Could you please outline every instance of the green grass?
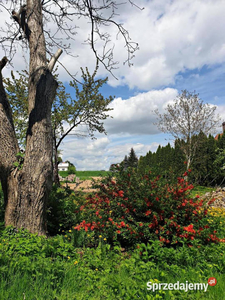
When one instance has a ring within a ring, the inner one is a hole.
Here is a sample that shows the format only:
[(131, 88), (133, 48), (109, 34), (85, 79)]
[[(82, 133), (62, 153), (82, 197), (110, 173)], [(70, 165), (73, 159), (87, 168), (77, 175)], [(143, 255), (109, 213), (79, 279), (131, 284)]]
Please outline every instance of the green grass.
[(106, 171), (76, 171), (76, 175), (79, 179), (83, 180), (92, 178), (93, 177), (101, 177), (108, 176), (106, 175), (110, 172)]
[(191, 192), (191, 196), (194, 197), (197, 193), (200, 197), (201, 196), (207, 193), (208, 192), (213, 192), (211, 191), (215, 190), (215, 188), (202, 186), (194, 186), (194, 188)]
[[(104, 236), (99, 237), (99, 244), (96, 249), (87, 247), (77, 248), (72, 231), (48, 239), (22, 231), (16, 232), (12, 227), (0, 232), (0, 300), (23, 300), (46, 300), (52, 299), (59, 300), (101, 300), (106, 299), (110, 300), (157, 299), (175, 300), (180, 299), (188, 300), (201, 299), (225, 299), (225, 243), (205, 245), (197, 245), (190, 248), (185, 245), (176, 249), (159, 246), (159, 242), (151, 242), (147, 245), (141, 245), (137, 248), (122, 254), (118, 245), (113, 248), (104, 241)], [(214, 277), (218, 280), (215, 287), (208, 286), (207, 292), (201, 291), (191, 291), (187, 292), (180, 290), (167, 291), (159, 290), (154, 292), (147, 290), (147, 282), (162, 283), (187, 283), (207, 283), (209, 277)], [(223, 216), (221, 228), (225, 237), (225, 217)]]
[[(76, 176), (81, 180), (91, 179), (93, 177), (103, 177), (105, 176), (110, 172), (106, 171), (76, 171)], [(68, 176), (68, 171), (59, 171), (60, 176), (62, 176), (64, 178)]]

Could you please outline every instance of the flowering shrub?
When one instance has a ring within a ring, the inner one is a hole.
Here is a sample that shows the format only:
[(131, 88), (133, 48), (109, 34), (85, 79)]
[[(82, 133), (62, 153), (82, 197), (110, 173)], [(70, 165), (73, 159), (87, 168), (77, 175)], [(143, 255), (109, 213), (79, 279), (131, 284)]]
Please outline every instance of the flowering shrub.
[[(80, 207), (83, 217), (83, 221), (75, 226), (74, 230), (94, 231), (97, 235), (102, 234), (107, 237), (108, 243), (117, 240), (124, 246), (129, 246), (138, 243), (157, 239), (166, 245), (173, 245), (178, 244), (184, 241), (191, 246), (195, 240), (205, 243), (219, 241), (213, 226), (209, 226), (207, 222), (207, 212), (206, 203), (197, 195), (193, 198), (190, 197), (189, 193), (194, 187), (182, 178), (178, 178), (176, 184), (170, 184), (163, 178), (159, 176), (153, 178), (150, 173), (140, 177), (134, 169), (122, 170), (118, 167), (118, 172), (114, 173), (117, 178), (108, 177), (100, 185), (100, 191), (95, 194), (88, 197), (86, 203)], [(187, 171), (182, 176), (187, 177)]]

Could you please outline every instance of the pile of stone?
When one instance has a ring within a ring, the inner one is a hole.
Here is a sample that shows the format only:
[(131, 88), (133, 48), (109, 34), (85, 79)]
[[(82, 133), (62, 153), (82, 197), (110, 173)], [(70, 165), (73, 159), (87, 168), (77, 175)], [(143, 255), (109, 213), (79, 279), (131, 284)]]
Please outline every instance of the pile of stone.
[(59, 179), (60, 181), (75, 182), (73, 181), (79, 182), (79, 178), (78, 177), (77, 178), (75, 174), (71, 174), (66, 177), (64, 179), (63, 177), (59, 175)]
[(224, 208), (225, 210), (225, 187), (218, 187), (215, 191), (211, 192), (207, 192), (204, 196), (204, 198), (206, 198), (210, 200), (210, 199), (214, 198), (216, 199), (211, 205), (211, 206), (216, 207)]
[(76, 177), (76, 175), (75, 174), (71, 174), (69, 175), (64, 179), (69, 182), (74, 182), (74, 181)]

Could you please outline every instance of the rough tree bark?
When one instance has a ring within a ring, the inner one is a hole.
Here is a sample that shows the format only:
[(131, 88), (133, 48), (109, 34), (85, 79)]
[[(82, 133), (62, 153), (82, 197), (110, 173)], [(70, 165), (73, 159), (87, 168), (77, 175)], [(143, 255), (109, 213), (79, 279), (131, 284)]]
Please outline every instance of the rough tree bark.
[[(5, 205), (5, 225), (12, 225), (18, 228), (25, 228), (34, 233), (42, 234), (46, 234), (46, 219), (45, 215), (47, 198), (52, 185), (52, 142), (51, 109), (52, 103), (56, 93), (57, 83), (51, 73), (56, 58), (54, 56), (48, 66), (46, 58), (46, 51), (45, 40), (43, 32), (41, 0), (28, 0), (26, 6), (19, 13), (13, 12), (13, 18), (21, 25), (22, 12), (26, 11), (26, 24), (21, 26), (28, 40), (30, 53), (29, 76), (29, 94), (28, 98), (29, 112), (29, 123), (27, 132), (25, 157), (23, 163), (19, 166), (14, 166), (17, 159), (16, 155), (19, 151), (19, 147), (16, 138), (10, 108), (2, 82), (2, 75), (0, 75), (0, 173), (0, 177), (4, 193)], [(1, 72), (8, 59), (3, 58), (0, 63), (0, 68)]]

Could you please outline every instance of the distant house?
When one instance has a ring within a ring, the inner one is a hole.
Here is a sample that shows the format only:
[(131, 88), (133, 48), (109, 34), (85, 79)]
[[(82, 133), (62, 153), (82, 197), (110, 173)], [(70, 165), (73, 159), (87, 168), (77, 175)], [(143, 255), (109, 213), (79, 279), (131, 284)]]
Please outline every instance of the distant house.
[(62, 163), (59, 163), (58, 168), (59, 171), (68, 171), (69, 165), (69, 163), (64, 162), (60, 162)]
[(218, 140), (220, 136), (221, 138), (225, 130), (225, 122), (223, 122), (222, 125), (223, 133), (218, 134), (215, 136), (215, 140)]

